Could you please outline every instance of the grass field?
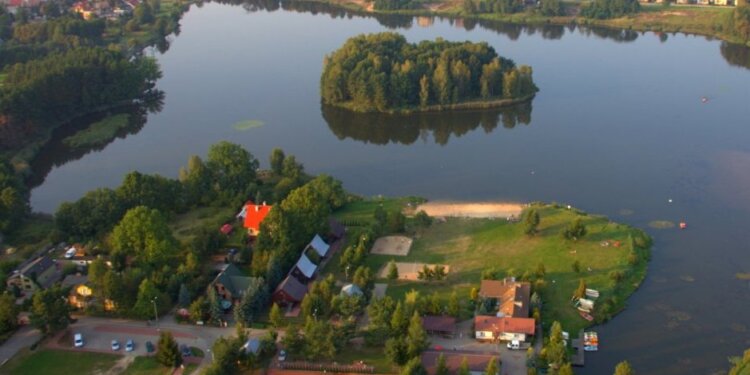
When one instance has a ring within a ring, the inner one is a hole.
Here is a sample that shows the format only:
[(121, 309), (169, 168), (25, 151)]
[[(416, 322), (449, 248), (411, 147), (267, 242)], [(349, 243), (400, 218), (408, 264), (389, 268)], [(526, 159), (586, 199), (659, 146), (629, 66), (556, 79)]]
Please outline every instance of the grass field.
[(107, 117), (100, 121), (93, 123), (87, 128), (63, 140), (65, 144), (71, 147), (75, 147), (94, 146), (107, 143), (114, 138), (119, 130), (128, 126), (129, 122), (129, 114), (119, 114)]
[[(138, 356), (135, 359), (125, 371), (119, 375), (167, 375), (172, 373), (172, 369), (169, 369), (158, 363), (154, 357)], [(190, 374), (197, 366), (193, 364), (187, 364), (185, 368), (184, 374)]]
[[(435, 222), (428, 228), (413, 231), (414, 241), (409, 255), (395, 259), (400, 262), (415, 262), (450, 265), (451, 269), (446, 280), (435, 282), (378, 280), (389, 283), (387, 294), (398, 299), (411, 290), (419, 291), (421, 295), (437, 294), (445, 300), (455, 290), (463, 301), (467, 301), (472, 287), (479, 287), (482, 271), (491, 268), (503, 271), (505, 275), (521, 276), (528, 271), (533, 274), (540, 262), (546, 268), (545, 283), (541, 293), (544, 304), (542, 319), (546, 325), (557, 319), (567, 331), (574, 333), (590, 324), (579, 316), (570, 299), (580, 280), (584, 279), (589, 287), (601, 291), (600, 302), (615, 296), (614, 311), (623, 308), (626, 299), (636, 288), (645, 275), (647, 261), (641, 261), (634, 267), (627, 262), (632, 246), (630, 237), (642, 237), (642, 232), (625, 225), (616, 224), (603, 217), (581, 214), (575, 211), (546, 205), (538, 207), (541, 220), (538, 233), (534, 236), (524, 235), (522, 224), (499, 219), (449, 219), (443, 222)], [(564, 240), (558, 233), (576, 217), (580, 217), (589, 231), (584, 238), (577, 241)], [(371, 254), (366, 257), (366, 265), (377, 271), (395, 257)], [(348, 215), (355, 215), (362, 220), (367, 216), (365, 202), (358, 202), (356, 206), (346, 211)], [(616, 287), (609, 275), (613, 271), (622, 271), (626, 276)], [(343, 277), (335, 258), (326, 271)], [(603, 241), (619, 241), (621, 246), (602, 246)], [(648, 259), (647, 250), (638, 249), (639, 259)], [(576, 261), (580, 262), (581, 273), (574, 272), (572, 265)], [(395, 207), (403, 203), (395, 201), (383, 204)]]
[(45, 349), (32, 352), (25, 350), (20, 352), (1, 368), (0, 372), (4, 374), (33, 375), (40, 375), (59, 374), (61, 371), (67, 374), (91, 374), (110, 369), (121, 356), (110, 354), (83, 352), (52, 350)]

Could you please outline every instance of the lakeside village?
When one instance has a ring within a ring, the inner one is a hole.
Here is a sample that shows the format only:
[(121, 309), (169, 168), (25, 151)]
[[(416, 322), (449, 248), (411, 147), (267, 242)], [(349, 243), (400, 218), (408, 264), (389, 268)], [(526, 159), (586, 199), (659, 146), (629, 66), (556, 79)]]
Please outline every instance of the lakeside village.
[[(316, 234), (302, 250), (295, 264), (269, 296), (273, 307), (269, 318), (275, 327), (285, 326), (277, 320), (297, 321), (309, 309), (316, 320), (330, 315), (332, 325), (346, 326), (344, 316), (349, 315), (356, 320), (356, 326), (371, 329), (376, 320), (386, 320), (385, 326), (397, 325), (412, 338), (415, 320), (424, 335), (420, 344), (407, 343), (401, 358), (392, 359), (394, 365), (408, 366), (407, 358), (415, 354), (428, 374), (442, 373), (440, 368), (447, 367), (452, 372), (467, 368), (472, 373), (481, 373), (494, 366), (496, 371), (503, 367), (503, 374), (526, 374), (529, 367), (535, 367), (556, 335), (571, 356), (568, 365), (584, 365), (583, 352), (598, 350), (598, 338), (595, 332), (582, 332), (591, 321), (599, 291), (584, 287), (583, 293), (572, 299), (566, 309), (579, 315), (574, 328), (580, 328), (579, 337), (573, 340), (556, 322), (548, 339), (543, 339), (541, 290), (543, 283), (544, 265), (539, 265), (535, 276), (501, 276), (497, 269), (484, 273), (478, 284), (468, 288), (469, 300), (457, 299), (455, 288), (446, 307), (438, 296), (444, 294), (440, 289), (451, 289), (451, 274), (459, 270), (461, 263), (445, 262), (451, 265), (421, 263), (419, 255), (414, 261), (394, 262), (397, 258), (408, 258), (414, 239), (399, 233), (405, 231), (402, 212), (386, 214), (397, 218), (393, 232), (374, 241), (367, 257), (382, 257), (373, 263), (351, 247), (344, 249), (347, 244), (364, 241), (348, 238), (354, 231), (341, 223), (361, 225), (361, 216), (352, 217), (347, 213), (367, 206), (367, 215), (382, 216), (381, 203), (365, 201), (345, 204), (340, 215), (334, 214), (328, 221), (329, 232)], [(85, 272), (87, 266), (103, 256), (94, 256), (81, 244), (70, 245), (64, 245), (48, 250), (21, 264), (7, 279), (7, 287), (19, 296), (18, 304), (22, 304), (35, 293), (58, 284), (69, 290), (67, 300), (71, 307), (82, 312), (99, 302), (107, 312), (116, 308), (112, 300), (97, 301), (97, 294)], [(235, 260), (239, 260), (239, 252), (233, 248), (211, 257), (211, 268), (218, 272), (205, 293), (218, 295), (221, 311), (218, 326), (233, 324), (232, 311), (239, 307), (257, 279), (249, 276)], [(334, 356), (309, 356), (304, 349), (289, 347), (297, 344), (291, 339), (281, 339), (268, 365), (283, 369), (304, 369), (358, 372), (393, 372), (393, 367), (374, 367), (375, 357), (393, 357), (388, 339), (383, 350), (343, 366)], [(264, 221), (275, 206), (248, 201), (236, 215), (236, 221), (223, 224), (216, 230), (224, 236), (235, 235), (238, 230), (252, 243), (259, 235)], [(537, 231), (540, 211), (552, 213), (558, 209), (545, 207), (538, 209), (526, 208), (525, 218), (531, 215), (531, 224), (519, 223), (520, 207), (505, 220), (440, 218), (431, 227), (462, 226), (461, 221), (510, 228), (531, 225)], [(397, 288), (408, 287), (402, 311), (402, 302), (398, 302), (394, 312), (393, 301), (386, 292), (389, 286)], [(379, 268), (376, 276), (357, 274), (350, 278), (350, 269), (358, 264), (371, 264)], [(249, 338), (242, 348), (257, 355), (263, 344), (260, 338)], [(599, 245), (605, 251), (626, 246), (619, 240)], [(181, 307), (174, 312), (183, 321), (190, 321), (191, 311)], [(337, 308), (320, 298), (326, 294), (340, 297)], [(433, 219), (420, 210), (416, 220), (425, 225)], [(350, 337), (347, 345), (366, 346), (361, 337)], [(75, 265), (77, 272), (62, 275), (66, 265)], [(426, 293), (425, 287), (435, 291), (433, 295), (420, 297), (416, 289)], [(422, 229), (416, 236), (428, 237), (433, 229)], [(341, 280), (341, 272), (331, 269), (340, 264), (347, 275)], [(416, 204), (406, 203), (405, 210), (414, 213)], [(468, 280), (461, 280), (461, 290), (465, 292)], [(346, 259), (359, 256), (360, 260), (348, 264)], [(375, 317), (377, 309), (386, 316)], [(193, 320), (198, 326), (209, 323)], [(370, 307), (363, 309), (369, 297)], [(371, 307), (388, 300), (385, 305)], [(579, 228), (579, 236), (586, 232)], [(419, 348), (407, 349), (412, 344)]]
[[(122, 17), (129, 16), (143, 0), (117, 0), (113, 1), (105, 0), (80, 0), (70, 4), (68, 10), (73, 13), (78, 14), (85, 20), (91, 20), (97, 18), (112, 20), (116, 20)], [(0, 0), (0, 4), (4, 6), (8, 11), (15, 14), (22, 9), (27, 10), (31, 19), (43, 19), (41, 9), (48, 0)]]

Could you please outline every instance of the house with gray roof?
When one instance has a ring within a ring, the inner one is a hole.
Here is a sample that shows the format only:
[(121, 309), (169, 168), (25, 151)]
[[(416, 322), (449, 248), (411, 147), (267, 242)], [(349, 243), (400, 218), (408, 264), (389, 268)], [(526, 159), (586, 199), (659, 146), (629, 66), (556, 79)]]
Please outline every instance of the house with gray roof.
[(229, 307), (240, 300), (249, 286), (251, 281), (253, 278), (243, 274), (238, 267), (233, 264), (229, 264), (223, 271), (219, 273), (209, 287), (214, 287), (220, 298), (229, 303)]
[(317, 233), (312, 241), (307, 245), (303, 252), (305, 255), (309, 249), (313, 249), (321, 258), (325, 258), (328, 253), (330, 247)]
[(303, 253), (294, 267), (291, 274), (298, 279), (301, 283), (306, 283), (312, 279), (318, 267)]
[(8, 278), (6, 282), (7, 287), (17, 286), (22, 292), (31, 293), (37, 290), (48, 288), (56, 282), (62, 277), (62, 267), (48, 256), (43, 256), (27, 261), (21, 264)]

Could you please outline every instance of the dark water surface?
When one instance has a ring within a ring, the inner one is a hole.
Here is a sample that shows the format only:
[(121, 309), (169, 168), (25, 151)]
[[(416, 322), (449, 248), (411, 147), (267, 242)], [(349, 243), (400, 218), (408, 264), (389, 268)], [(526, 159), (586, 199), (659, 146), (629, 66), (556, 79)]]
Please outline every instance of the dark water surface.
[[(164, 109), (102, 149), (68, 154), (56, 147), (42, 157), (47, 179), (32, 191), (32, 204), (35, 210), (53, 212), (62, 201), (76, 199), (92, 188), (118, 185), (124, 174), (132, 170), (174, 176), (191, 154), (204, 155), (211, 144), (226, 139), (244, 145), (264, 162), (274, 146), (296, 155), (310, 173), (328, 173), (342, 180), (348, 190), (365, 195), (419, 195), (434, 199), (525, 201), (562, 201), (645, 229), (652, 220), (688, 221), (688, 231), (648, 229), (656, 240), (648, 279), (630, 301), (628, 310), (600, 328), (601, 352), (588, 356), (583, 374), (609, 374), (618, 360), (629, 359), (640, 374), (709, 374), (729, 367), (726, 358), (750, 347), (750, 283), (734, 278), (736, 272), (750, 272), (750, 74), (747, 50), (692, 36), (612, 31), (588, 31), (559, 27), (532, 29), (487, 23), (474, 24), (436, 19), (341, 17), (341, 11), (250, 11), (266, 7), (208, 4), (186, 13), (180, 34), (165, 54), (157, 56), (165, 74), (157, 86), (165, 92)], [(451, 40), (487, 41), (503, 56), (533, 67), (540, 92), (530, 107), (511, 110), (404, 116), (354, 115), (319, 106), (318, 83), (323, 57), (356, 33), (381, 31), (394, 26), (411, 41), (441, 37)], [(245, 131), (234, 130), (233, 123), (260, 119), (266, 125)]]

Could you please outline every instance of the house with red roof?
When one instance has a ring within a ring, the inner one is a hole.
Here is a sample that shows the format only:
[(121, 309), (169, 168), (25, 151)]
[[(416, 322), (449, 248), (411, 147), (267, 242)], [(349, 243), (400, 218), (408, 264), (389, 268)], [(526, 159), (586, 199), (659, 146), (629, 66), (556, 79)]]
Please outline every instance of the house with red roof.
[(525, 341), (528, 336), (533, 336), (535, 333), (536, 324), (534, 319), (530, 318), (507, 317), (483, 316), (476, 316), (474, 320), (475, 339), (479, 340), (488, 341), (513, 341), (511, 340)]
[(243, 207), (241, 211), (236, 217), (243, 220), (243, 226), (247, 229), (249, 236), (257, 236), (260, 232), (260, 226), (262, 222), (269, 213), (272, 207), (264, 202), (261, 204), (256, 204), (249, 200)]

